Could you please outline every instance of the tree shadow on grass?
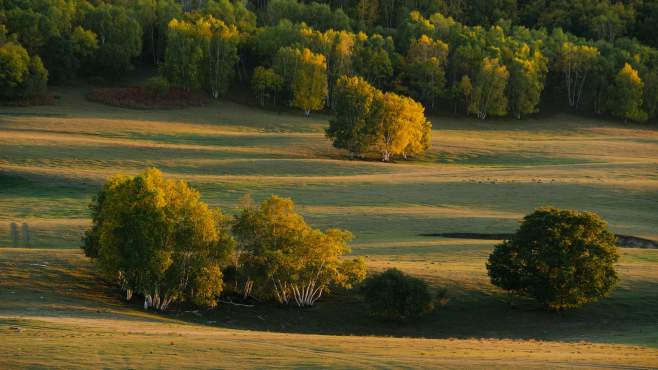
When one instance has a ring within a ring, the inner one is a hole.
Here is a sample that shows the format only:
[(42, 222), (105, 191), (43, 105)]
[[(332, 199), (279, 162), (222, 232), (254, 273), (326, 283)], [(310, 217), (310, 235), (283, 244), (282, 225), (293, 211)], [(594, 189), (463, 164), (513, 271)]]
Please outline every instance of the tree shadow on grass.
[(174, 313), (168, 314), (184, 321), (235, 329), (289, 333), (430, 338), (493, 338), (498, 339), (580, 341), (658, 346), (658, 313), (655, 309), (658, 305), (658, 298), (655, 294), (658, 289), (658, 282), (648, 281), (634, 281), (614, 293), (611, 297), (576, 310), (559, 313), (545, 311), (537, 304), (528, 300), (516, 299), (510, 302), (503, 292), (454, 287), (450, 289), (461, 289), (459, 296), (455, 297), (444, 306), (418, 320), (404, 323), (383, 322), (368, 316), (368, 305), (355, 294), (339, 293), (323, 300), (315, 307), (304, 309), (267, 304), (246, 307), (222, 304), (216, 309), (207, 311)]

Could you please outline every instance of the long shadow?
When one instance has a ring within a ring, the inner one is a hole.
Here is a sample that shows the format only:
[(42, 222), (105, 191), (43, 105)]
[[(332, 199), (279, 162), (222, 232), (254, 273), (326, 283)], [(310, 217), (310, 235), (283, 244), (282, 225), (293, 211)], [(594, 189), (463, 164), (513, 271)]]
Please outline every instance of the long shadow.
[(419, 320), (405, 323), (394, 323), (377, 320), (369, 316), (367, 304), (357, 296), (340, 293), (322, 301), (315, 307), (308, 309), (300, 309), (269, 304), (261, 304), (251, 307), (235, 306), (224, 303), (215, 310), (171, 313), (167, 315), (185, 321), (217, 327), (246, 330), (332, 335), (382, 336), (428, 338), (456, 338), (460, 339), (477, 338), (553, 340), (572, 342), (585, 341), (605, 343), (638, 344), (658, 347), (658, 313), (655, 309), (658, 305), (658, 298), (652, 296), (658, 289), (658, 282), (634, 281), (631, 285), (609, 298), (573, 311), (560, 313), (548, 312), (532, 302), (518, 299), (509, 303), (505, 294), (494, 291), (489, 292), (456, 286), (451, 290), (460, 289), (458, 297)]

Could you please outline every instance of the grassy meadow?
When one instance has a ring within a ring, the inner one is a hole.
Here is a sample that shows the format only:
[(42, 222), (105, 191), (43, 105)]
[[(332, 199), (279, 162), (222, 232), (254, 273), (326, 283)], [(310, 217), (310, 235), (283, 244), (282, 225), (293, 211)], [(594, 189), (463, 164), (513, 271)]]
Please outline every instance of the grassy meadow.
[[(499, 233), (513, 232), (522, 216), (543, 205), (597, 211), (616, 233), (658, 239), (658, 129), (644, 125), (630, 125), (568, 115), (550, 115), (535, 119), (479, 121), (448, 117), (431, 117), (434, 128), (431, 152), (417, 160), (387, 164), (376, 161), (351, 161), (331, 146), (322, 133), (329, 117), (317, 113), (306, 119), (301, 112), (273, 112), (221, 100), (203, 108), (140, 111), (110, 107), (86, 101), (80, 88), (60, 88), (53, 106), (0, 109), (0, 368), (51, 367), (220, 367), (232, 362), (239, 367), (277, 366), (282, 367), (419, 367), (558, 368), (563, 367), (658, 368), (658, 250), (623, 248), (618, 268), (622, 281), (610, 298), (561, 315), (543, 312), (529, 302), (515, 301), (511, 306), (506, 295), (489, 284), (484, 263), (495, 242), (424, 237), (419, 234), (456, 232)], [(372, 271), (395, 267), (426, 279), (436, 288), (447, 288), (448, 304), (419, 321), (406, 325), (383, 324), (366, 316), (364, 302), (339, 292), (307, 311), (270, 306), (238, 307), (225, 304), (210, 312), (187, 312), (183, 309), (159, 316), (122, 303), (117, 291), (97, 280), (89, 261), (79, 252), (80, 239), (89, 222), (87, 205), (106, 178), (114, 174), (135, 174), (150, 166), (158, 167), (169, 176), (186, 180), (201, 191), (205, 201), (231, 215), (247, 193), (259, 201), (272, 194), (292, 197), (307, 221), (318, 228), (341, 227), (354, 231), (353, 254), (363, 256)], [(30, 226), (30, 245), (12, 245), (9, 232), (11, 222)]]

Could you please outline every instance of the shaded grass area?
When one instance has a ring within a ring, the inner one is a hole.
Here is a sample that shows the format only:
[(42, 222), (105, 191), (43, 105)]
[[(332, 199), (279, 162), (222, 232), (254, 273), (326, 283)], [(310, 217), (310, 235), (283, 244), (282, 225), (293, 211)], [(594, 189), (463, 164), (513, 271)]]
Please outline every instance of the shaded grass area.
[[(581, 309), (560, 314), (544, 312), (531, 303), (516, 299), (511, 306), (506, 296), (487, 283), (483, 264), (492, 244), (476, 240), (459, 243), (438, 239), (419, 246), (407, 245), (405, 255), (380, 254), (367, 259), (370, 270), (380, 270), (391, 265), (428, 280), (433, 288), (446, 287), (450, 301), (444, 306), (418, 321), (403, 325), (383, 322), (368, 317), (366, 304), (357, 296), (340, 292), (325, 298), (314, 308), (302, 310), (263, 303), (252, 308), (222, 304), (215, 310), (193, 312), (183, 309), (160, 315), (142, 311), (137, 301), (132, 306), (122, 303), (119, 292), (97, 278), (93, 268), (77, 249), (0, 249), (0, 270), (4, 271), (0, 285), (0, 337), (4, 338), (0, 351), (0, 367), (60, 366), (86, 367), (98, 364), (132, 367), (145, 358), (139, 367), (170, 367), (174, 366), (211, 367), (232, 361), (243, 366), (273, 365), (290, 366), (339, 366), (356, 367), (393, 366), (434, 367), (438, 365), (459, 368), (470, 366), (537, 368), (571, 366), (604, 367), (626, 364), (635, 368), (649, 368), (657, 365), (658, 343), (658, 298), (654, 293), (658, 287), (658, 250), (623, 249), (620, 264), (621, 284), (609, 298)], [(431, 253), (419, 254), (421, 248), (429, 249)]]

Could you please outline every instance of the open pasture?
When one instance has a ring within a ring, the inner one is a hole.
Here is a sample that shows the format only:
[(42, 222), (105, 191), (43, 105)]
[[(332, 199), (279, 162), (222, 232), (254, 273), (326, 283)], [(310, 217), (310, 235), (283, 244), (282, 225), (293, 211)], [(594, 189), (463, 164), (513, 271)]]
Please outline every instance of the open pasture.
[[(505, 295), (488, 283), (484, 264), (494, 242), (421, 237), (422, 233), (468, 232), (497, 233), (514, 231), (521, 217), (542, 205), (597, 211), (616, 233), (658, 239), (658, 131), (648, 126), (618, 124), (568, 115), (557, 115), (534, 120), (481, 122), (433, 116), (433, 147), (427, 156), (408, 162), (349, 161), (323, 137), (329, 116), (270, 112), (220, 100), (206, 107), (181, 110), (138, 111), (104, 106), (86, 101), (79, 89), (67, 88), (54, 91), (60, 98), (54, 106), (0, 109), (0, 247), (0, 305), (0, 367), (68, 367), (73, 360), (81, 368), (111, 363), (118, 367), (215, 366), (229, 357), (246, 367), (266, 363), (283, 367), (328, 366), (349, 367), (398, 366), (459, 368), (465, 365), (507, 368), (513, 365), (531, 368), (587, 366), (617, 368), (650, 368), (658, 366), (658, 250), (622, 249), (619, 267), (622, 283), (610, 298), (560, 316), (536, 310), (531, 304), (509, 307)], [(97, 282), (89, 263), (79, 252), (80, 237), (89, 223), (87, 205), (106, 178), (116, 173), (135, 174), (152, 165), (173, 177), (186, 180), (202, 192), (204, 200), (228, 213), (235, 213), (240, 199), (247, 194), (259, 201), (273, 193), (293, 198), (302, 214), (314, 227), (344, 227), (354, 232), (353, 254), (364, 256), (371, 270), (395, 267), (428, 280), (434, 287), (446, 287), (450, 301), (444, 308), (409, 326), (384, 325), (366, 317), (363, 302), (338, 294), (305, 313), (270, 306), (240, 309), (226, 304), (212, 312), (158, 315), (141, 312), (138, 306), (125, 306), (112, 288), (92, 289)], [(11, 222), (29, 225), (31, 249), (13, 249), (9, 231)]]

